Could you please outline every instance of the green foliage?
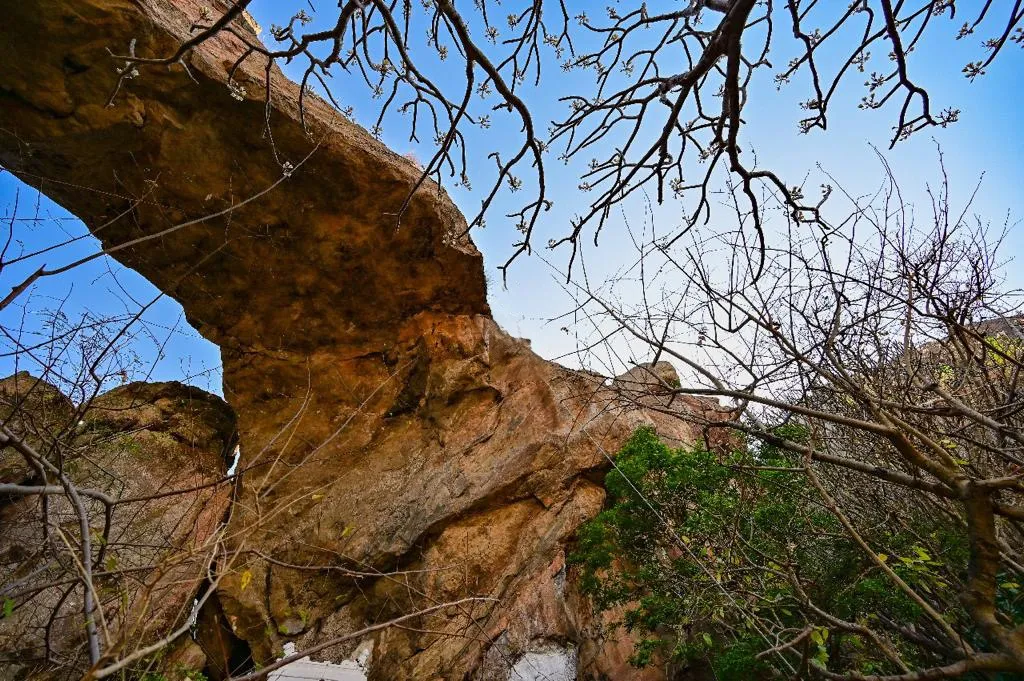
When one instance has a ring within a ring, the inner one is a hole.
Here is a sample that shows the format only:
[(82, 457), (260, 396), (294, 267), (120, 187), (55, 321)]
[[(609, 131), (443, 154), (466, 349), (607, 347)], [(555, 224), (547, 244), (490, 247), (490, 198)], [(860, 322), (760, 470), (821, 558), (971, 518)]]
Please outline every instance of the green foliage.
[(1002, 367), (1006, 365), (1006, 357), (1018, 358), (1024, 355), (1024, 340), (1013, 338), (1004, 333), (999, 333), (986, 336), (984, 339), (984, 343), (990, 351), (990, 355), (989, 359), (998, 367)]
[(191, 669), (186, 669), (182, 671), (183, 675), (183, 678), (189, 679), (189, 681), (208, 681), (207, 676), (200, 671)]
[(201, 671), (178, 664), (169, 671), (148, 670), (134, 677), (138, 681), (208, 681), (208, 677)]
[[(719, 456), (698, 447), (673, 450), (663, 444), (652, 429), (640, 429), (623, 447), (605, 481), (609, 499), (605, 510), (580, 528), (570, 561), (578, 568), (582, 587), (600, 609), (625, 606), (621, 624), (639, 637), (631, 662), (642, 667), (664, 658), (683, 665), (702, 658), (710, 662), (716, 678), (724, 681), (767, 677), (770, 666), (786, 665), (778, 655), (758, 657), (759, 653), (811, 626), (801, 651), (790, 651), (790, 661), (805, 652), (811, 666), (882, 674), (899, 672), (872, 642), (835, 627), (819, 615), (821, 609), (847, 621), (875, 627), (885, 621), (927, 632), (930, 624), (919, 607), (847, 536), (837, 519), (822, 505), (793, 455), (771, 445)], [(965, 534), (938, 520), (909, 513), (898, 521), (884, 515), (862, 519), (869, 545), (887, 552), (881, 556), (905, 582), (944, 607), (945, 614), (964, 631), (971, 628), (957, 597), (967, 570), (968, 549)], [(890, 642), (907, 662), (926, 664), (932, 654), (911, 640), (894, 634)], [(775, 435), (797, 443), (807, 438), (800, 425), (777, 427)], [(1020, 603), (1021, 586), (1005, 579), (1000, 596)], [(792, 632), (777, 639), (768, 634), (785, 630)]]
[(713, 666), (717, 678), (721, 681), (748, 681), (753, 678), (766, 674), (769, 670), (768, 665), (756, 658), (757, 654), (764, 650), (764, 642), (759, 638), (748, 636), (738, 640), (727, 647), (713, 657)]

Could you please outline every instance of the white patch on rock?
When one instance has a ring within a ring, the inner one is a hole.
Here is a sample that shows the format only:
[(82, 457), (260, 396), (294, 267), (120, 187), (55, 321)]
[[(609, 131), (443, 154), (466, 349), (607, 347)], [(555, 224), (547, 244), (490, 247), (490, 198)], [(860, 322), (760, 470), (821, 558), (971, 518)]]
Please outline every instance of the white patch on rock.
[(541, 643), (521, 656), (511, 669), (508, 677), (509, 681), (576, 681), (578, 661), (576, 648), (570, 645), (565, 647), (550, 643)]
[(371, 661), (374, 648), (374, 638), (367, 638), (362, 641), (351, 655), (351, 659), (364, 670), (368, 668)]
[[(347, 660), (337, 664), (326, 662), (316, 662), (304, 657), (273, 671), (268, 674), (268, 681), (366, 681), (367, 677), (362, 665), (353, 660)], [(292, 656), (296, 652), (294, 643), (289, 642), (284, 645), (284, 656)]]

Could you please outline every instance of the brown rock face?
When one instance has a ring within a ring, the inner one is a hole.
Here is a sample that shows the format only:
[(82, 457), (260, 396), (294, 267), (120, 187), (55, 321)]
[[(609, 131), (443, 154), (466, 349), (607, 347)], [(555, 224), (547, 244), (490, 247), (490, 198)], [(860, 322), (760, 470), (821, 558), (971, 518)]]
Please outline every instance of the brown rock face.
[[(298, 167), (279, 187), (229, 214), (178, 229), (113, 254), (181, 302), (191, 323), (223, 349), (225, 396), (238, 414), (243, 482), (229, 528), (240, 557), (218, 592), (223, 617), (259, 660), (269, 660), (288, 639), (305, 646), (413, 610), (472, 595), (496, 599), (446, 610), (362, 642), (372, 646), (372, 679), (506, 679), (556, 651), (579, 678), (593, 678), (622, 663), (621, 649), (588, 643), (590, 617), (574, 605), (564, 563), (566, 544), (579, 524), (599, 511), (605, 495), (598, 483), (608, 458), (637, 425), (654, 422), (664, 436), (690, 442), (698, 436), (676, 420), (622, 406), (604, 381), (545, 362), (489, 319), (481, 258), (469, 240), (458, 237), (466, 223), (444, 193), (429, 185), (416, 194), (398, 228), (394, 216), (419, 171), (321, 102), (310, 103), (307, 136), (298, 123), (296, 86), (274, 70), (271, 122), (277, 158)], [(80, 216), (108, 248), (237, 204), (282, 179), (282, 167), (264, 135), (263, 64), (253, 57), (239, 71), (249, 97), (241, 103), (229, 96), (225, 70), (243, 50), (240, 40), (225, 33), (186, 57), (195, 82), (180, 67), (144, 69), (105, 107), (117, 77), (107, 49), (123, 53), (134, 38), (138, 55), (171, 54), (201, 10), (197, 0), (29, 0), (9, 7), (0, 34), (0, 163)], [(351, 646), (325, 652), (328, 659), (347, 655)]]
[[(186, 620), (213, 548), (208, 543), (227, 516), (230, 487), (209, 485), (224, 477), (235, 438), (235, 417), (221, 399), (180, 383), (131, 384), (116, 388), (96, 399), (79, 420), (71, 402), (54, 387), (23, 372), (0, 381), (0, 392), (5, 406), (18, 405), (13, 429), (43, 455), (61, 451), (68, 477), (80, 488), (101, 492), (126, 502), (113, 507), (100, 565), (96, 585), (110, 632), (137, 643), (152, 642)], [(70, 678), (75, 657), (82, 654), (81, 592), (63, 588), (64, 565), (34, 559), (44, 548), (39, 497), (15, 497), (0, 501), (0, 583), (18, 608), (0, 621), (0, 646), (4, 659), (0, 678), (31, 676), (44, 652), (48, 629), (51, 655), (69, 662), (66, 672)], [(53, 527), (75, 527), (76, 515), (63, 496), (52, 496), (48, 512)], [(99, 502), (87, 500), (97, 545), (102, 534), (104, 509)], [(183, 494), (145, 499), (169, 490), (192, 490)], [(12, 454), (6, 449), (0, 453), (6, 461)], [(54, 581), (57, 585), (37, 590)]]
[[(19, 372), (0, 381), (0, 422), (37, 451), (44, 451), (53, 447), (56, 440), (71, 423), (74, 411), (73, 403), (55, 387), (32, 376), (27, 372)], [(17, 484), (32, 479), (34, 472), (24, 458), (9, 448), (0, 451), (0, 482)]]

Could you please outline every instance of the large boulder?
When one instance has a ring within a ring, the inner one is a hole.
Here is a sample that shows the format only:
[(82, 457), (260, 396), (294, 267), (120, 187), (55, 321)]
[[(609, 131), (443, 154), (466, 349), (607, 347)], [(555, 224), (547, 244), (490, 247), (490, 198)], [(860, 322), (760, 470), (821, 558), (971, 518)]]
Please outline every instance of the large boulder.
[[(225, 478), (235, 439), (234, 413), (220, 398), (181, 383), (135, 383), (118, 387), (77, 408), (54, 386), (21, 372), (0, 382), (2, 398), (19, 405), (12, 420), (20, 426), (16, 435), (61, 468), (78, 490), (99, 492), (118, 502), (109, 509), (94, 497), (83, 497), (91, 527), (96, 592), (102, 604), (104, 625), (112, 640), (129, 640), (134, 646), (153, 642), (185, 622), (202, 583), (230, 503), (231, 486)], [(0, 506), (0, 597), (13, 608), (0, 622), (0, 648), (9, 659), (0, 678), (15, 678), (44, 671), (47, 678), (76, 678), (81, 674), (85, 638), (82, 623), (82, 591), (76, 582), (75, 558), (61, 539), (76, 544), (78, 515), (63, 495), (48, 496), (49, 533), (44, 534), (42, 500), (37, 496), (8, 497)], [(49, 666), (40, 661), (48, 657), (61, 663)], [(13, 456), (9, 447), (0, 453), (5, 459)]]

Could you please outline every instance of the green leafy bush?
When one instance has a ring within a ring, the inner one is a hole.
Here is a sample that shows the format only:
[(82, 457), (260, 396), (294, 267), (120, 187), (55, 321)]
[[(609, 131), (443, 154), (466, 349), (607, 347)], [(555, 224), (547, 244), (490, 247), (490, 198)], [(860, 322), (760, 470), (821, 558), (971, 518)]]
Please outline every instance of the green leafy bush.
[[(632, 663), (642, 667), (664, 659), (682, 665), (705, 659), (720, 681), (768, 677), (772, 669), (789, 674), (801, 664), (868, 674), (885, 674), (899, 671), (877, 643), (855, 632), (858, 623), (886, 632), (884, 642), (910, 664), (930, 665), (941, 661), (942, 654), (920, 641), (942, 637), (922, 611), (847, 534), (834, 515), (821, 502), (794, 456), (770, 446), (719, 455), (697, 447), (671, 450), (651, 429), (640, 429), (622, 448), (604, 482), (609, 495), (605, 510), (580, 528), (570, 562), (576, 566), (582, 587), (600, 609), (624, 606), (622, 624), (638, 637)], [(962, 629), (970, 630), (970, 622), (956, 598), (968, 568), (966, 535), (939, 519), (918, 516), (910, 504), (901, 517), (860, 518), (866, 540), (881, 551), (878, 557)], [(1020, 585), (1006, 579), (1000, 597), (1014, 604), (1011, 610), (1022, 614)], [(788, 425), (775, 432), (793, 442), (806, 437), (799, 426)], [(761, 654), (807, 630), (799, 644), (779, 653)]]

